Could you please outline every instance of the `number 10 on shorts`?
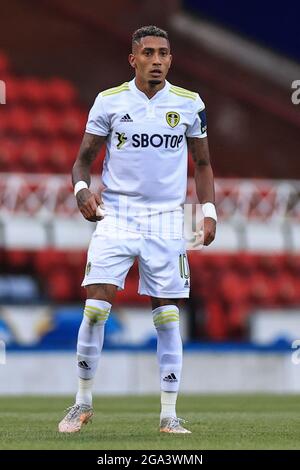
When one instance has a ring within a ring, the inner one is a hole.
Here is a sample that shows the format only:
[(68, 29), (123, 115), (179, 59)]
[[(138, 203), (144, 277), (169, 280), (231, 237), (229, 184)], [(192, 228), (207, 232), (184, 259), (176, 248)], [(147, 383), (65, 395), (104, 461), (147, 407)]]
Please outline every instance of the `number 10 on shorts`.
[(188, 279), (190, 276), (189, 268), (188, 264), (187, 255), (185, 254), (180, 254), (179, 257), (179, 266), (180, 274), (181, 278), (186, 279)]

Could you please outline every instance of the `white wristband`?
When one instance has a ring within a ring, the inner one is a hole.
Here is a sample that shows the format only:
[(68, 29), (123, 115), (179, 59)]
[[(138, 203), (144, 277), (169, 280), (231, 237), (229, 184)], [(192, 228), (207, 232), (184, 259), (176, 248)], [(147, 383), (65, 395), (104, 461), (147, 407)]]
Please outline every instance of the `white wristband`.
[(203, 204), (202, 205), (202, 210), (204, 217), (208, 217), (213, 218), (217, 223), (217, 215), (215, 207), (216, 206), (212, 203), (208, 202)]
[(77, 193), (81, 190), (84, 189), (88, 189), (88, 184), (84, 181), (80, 180), (82, 181), (79, 181), (75, 184), (74, 189), (74, 195), (76, 198)]

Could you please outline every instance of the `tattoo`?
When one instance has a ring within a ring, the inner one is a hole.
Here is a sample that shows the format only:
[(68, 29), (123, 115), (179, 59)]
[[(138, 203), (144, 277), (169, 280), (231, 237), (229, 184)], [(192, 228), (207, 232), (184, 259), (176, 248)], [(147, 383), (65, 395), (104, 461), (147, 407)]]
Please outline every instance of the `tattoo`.
[(208, 143), (207, 138), (188, 138), (188, 146), (192, 156), (194, 162), (195, 162), (196, 166), (201, 166), (210, 165), (210, 161)]
[(78, 181), (82, 180), (87, 182), (88, 186), (90, 183), (90, 167), (93, 162), (96, 158), (101, 147), (105, 141), (105, 137), (95, 135), (91, 134), (85, 133), (81, 144), (77, 158), (73, 167), (72, 173), (72, 177), (73, 185)]
[(90, 194), (89, 190), (85, 190), (85, 189), (78, 192), (76, 197), (77, 201), (78, 207), (81, 207), (87, 200), (90, 195)]
[(85, 133), (79, 152), (78, 158), (77, 158), (80, 163), (86, 165), (91, 165), (94, 160), (95, 159), (102, 144), (104, 140), (104, 137), (94, 135)]

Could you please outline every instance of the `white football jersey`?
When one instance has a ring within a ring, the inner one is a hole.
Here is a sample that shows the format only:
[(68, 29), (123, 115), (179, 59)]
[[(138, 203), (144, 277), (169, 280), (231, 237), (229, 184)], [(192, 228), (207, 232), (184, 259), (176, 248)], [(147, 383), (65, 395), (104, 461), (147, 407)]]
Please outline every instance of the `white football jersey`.
[[(205, 106), (198, 94), (173, 85), (166, 81), (163, 89), (159, 91), (150, 99), (137, 88), (134, 79), (119, 86), (100, 93), (90, 111), (86, 128), (88, 133), (106, 137), (106, 154), (103, 167), (102, 180), (105, 188), (102, 195), (107, 214), (106, 221), (114, 219), (114, 224), (135, 230), (150, 231), (149, 222), (153, 231), (157, 231), (159, 214), (169, 215), (176, 218), (179, 227), (182, 222), (182, 206), (186, 198), (187, 176), (187, 137), (203, 138), (207, 136), (206, 129)], [(168, 228), (171, 222), (167, 222)]]

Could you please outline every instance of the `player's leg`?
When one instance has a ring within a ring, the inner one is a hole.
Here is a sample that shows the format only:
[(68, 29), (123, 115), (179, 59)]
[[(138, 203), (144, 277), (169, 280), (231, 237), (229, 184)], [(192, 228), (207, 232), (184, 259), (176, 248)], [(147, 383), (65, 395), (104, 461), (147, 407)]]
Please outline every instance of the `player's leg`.
[(59, 432), (71, 433), (80, 431), (82, 425), (87, 423), (93, 417), (92, 398), (92, 394), (93, 380), (96, 373), (103, 345), (105, 324), (108, 318), (112, 304), (114, 298), (117, 290), (117, 286), (109, 284), (96, 284), (87, 286), (87, 299), (85, 305), (83, 317), (78, 333), (77, 348), (77, 365), (78, 387), (75, 404), (68, 409), (68, 413), (59, 424)]
[(117, 289), (123, 289), (127, 273), (134, 261), (133, 251), (134, 247), (133, 242), (101, 236), (93, 236), (88, 253), (88, 259), (85, 276), (82, 284), (87, 290), (87, 295), (82, 322), (78, 333), (77, 354), (78, 390), (76, 396), (76, 401), (59, 425), (59, 432), (77, 432), (93, 415), (92, 403), (92, 387), (103, 345), (105, 324), (108, 318)]
[(77, 345), (77, 359), (78, 389), (76, 397), (76, 404), (83, 404), (92, 406), (92, 391), (93, 379), (96, 373), (103, 345), (105, 325), (108, 319), (112, 305), (114, 299), (117, 291), (117, 286), (110, 284), (95, 284), (86, 286), (87, 295), (82, 322), (79, 329)]
[(179, 303), (178, 299), (155, 298), (151, 297), (153, 320), (157, 333), (157, 356), (159, 365), (161, 397), (160, 431), (170, 433), (189, 433), (189, 431), (182, 427), (176, 413), (176, 405), (181, 376), (182, 364), (182, 342), (179, 327)]
[(161, 405), (160, 428), (161, 432), (180, 433), (190, 433), (182, 427), (176, 415), (176, 401), (180, 383), (182, 364), (182, 344), (179, 326), (179, 299), (189, 297), (189, 275), (184, 240), (168, 240), (152, 238), (145, 241), (145, 245), (142, 250), (139, 258), (140, 278), (139, 293), (151, 296), (154, 323), (157, 333), (157, 351), (160, 373), (161, 395)]
[(153, 320), (157, 333), (157, 356), (159, 367), (161, 395), (161, 410), (160, 419), (176, 417), (176, 405), (177, 397), (180, 381), (182, 365), (182, 343), (179, 328), (179, 318), (178, 299), (164, 299), (151, 297)]

